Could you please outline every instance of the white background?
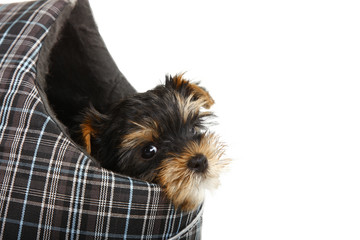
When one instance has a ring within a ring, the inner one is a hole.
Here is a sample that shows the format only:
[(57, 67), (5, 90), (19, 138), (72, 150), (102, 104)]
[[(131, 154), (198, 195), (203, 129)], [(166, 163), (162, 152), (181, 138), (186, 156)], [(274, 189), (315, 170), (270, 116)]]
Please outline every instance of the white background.
[(224, 1), (146, 1), (90, 0), (101, 33), (114, 59), (123, 73), (138, 91), (145, 91), (164, 81), (164, 75), (186, 72), (185, 77), (191, 80), (198, 81), (209, 90), (216, 102), (213, 109), (218, 116), (219, 125), (214, 128), (228, 146), (228, 156), (234, 159), (229, 171), (223, 175), (221, 187), (207, 197), (203, 228), (203, 239), (239, 239), (243, 240), (258, 239), (360, 239), (360, 5), (355, 1), (320, 1), (316, 0), (288, 1)]
[(163, 81), (166, 73), (173, 74), (186, 71), (185, 77), (202, 83), (209, 91), (217, 102), (213, 109), (218, 116), (216, 130), (228, 145), (228, 156), (234, 160), (231, 169), (222, 179), (222, 187), (207, 197), (203, 227), (203, 240), (218, 239), (278, 239), (360, 239), (360, 5), (353, 1), (306, 1), (153, 1), (104, 1), (92, 0), (91, 4), (102, 35), (119, 68), (138, 91), (146, 91)]

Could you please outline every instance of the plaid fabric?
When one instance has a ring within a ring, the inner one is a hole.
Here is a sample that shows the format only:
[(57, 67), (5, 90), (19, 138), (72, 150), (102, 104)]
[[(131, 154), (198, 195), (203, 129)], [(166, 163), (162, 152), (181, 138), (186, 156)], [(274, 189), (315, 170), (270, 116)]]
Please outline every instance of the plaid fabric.
[(164, 198), (159, 186), (149, 183), (118, 175), (100, 168), (69, 139), (62, 132), (54, 120), (47, 112), (36, 85), (36, 67), (38, 55), (49, 29), (61, 12), (69, 3), (61, 1), (41, 1), (4, 5), (0, 5), (0, 174), (0, 239), (199, 239), (202, 221), (202, 209), (187, 214), (176, 209)]

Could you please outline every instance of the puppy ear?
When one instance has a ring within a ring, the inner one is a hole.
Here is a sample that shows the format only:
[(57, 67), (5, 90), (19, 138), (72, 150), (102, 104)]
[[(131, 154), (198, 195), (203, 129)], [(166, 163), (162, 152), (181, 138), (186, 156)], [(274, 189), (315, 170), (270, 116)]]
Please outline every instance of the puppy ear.
[(214, 100), (206, 90), (206, 89), (199, 86), (198, 84), (189, 82), (188, 80), (183, 79), (183, 74), (179, 74), (181, 75), (175, 75), (174, 77), (170, 76), (166, 76), (166, 81), (165, 85), (166, 87), (170, 87), (179, 92), (186, 97), (193, 96), (194, 100), (199, 100), (199, 99), (204, 102), (203, 106), (207, 109), (208, 109), (214, 104)]
[(100, 128), (107, 118), (107, 116), (99, 112), (92, 106), (90, 106), (90, 107), (86, 109), (83, 115), (83, 119), (81, 124), (80, 125), (82, 136), (82, 141), (84, 146), (89, 154), (91, 154), (91, 143), (94, 138), (98, 136), (100, 132)]

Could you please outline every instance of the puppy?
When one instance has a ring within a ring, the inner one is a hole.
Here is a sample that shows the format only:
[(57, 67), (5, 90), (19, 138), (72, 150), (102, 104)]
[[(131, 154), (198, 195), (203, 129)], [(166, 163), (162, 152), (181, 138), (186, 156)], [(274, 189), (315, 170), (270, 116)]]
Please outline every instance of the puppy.
[(212, 112), (203, 110), (210, 108), (214, 104), (214, 100), (205, 89), (182, 78), (182, 74), (173, 77), (167, 76), (164, 84), (144, 93), (139, 93), (120, 101), (109, 111), (103, 114), (92, 108), (87, 109), (83, 116), (80, 126), (80, 142), (93, 157), (98, 160), (104, 168), (129, 176), (161, 185), (167, 196), (177, 208), (187, 211), (197, 208), (204, 201), (204, 193), (206, 189), (215, 189), (219, 183), (219, 175), (221, 171), (227, 164), (228, 160), (222, 159), (224, 152), (224, 146), (218, 139), (216, 135), (208, 131), (206, 124), (207, 120), (214, 116)]

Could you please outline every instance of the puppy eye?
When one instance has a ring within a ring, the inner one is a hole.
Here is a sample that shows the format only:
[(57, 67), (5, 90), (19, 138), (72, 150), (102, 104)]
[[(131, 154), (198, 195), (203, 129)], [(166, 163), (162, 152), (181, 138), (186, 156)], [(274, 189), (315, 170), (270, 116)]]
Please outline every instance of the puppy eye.
[(153, 145), (150, 144), (150, 145), (145, 146), (142, 150), (142, 158), (146, 159), (150, 159), (155, 156), (155, 155), (157, 152), (157, 148)]
[(192, 129), (191, 127), (189, 131), (192, 135), (196, 135), (197, 134), (197, 130), (196, 127), (192, 127)]

